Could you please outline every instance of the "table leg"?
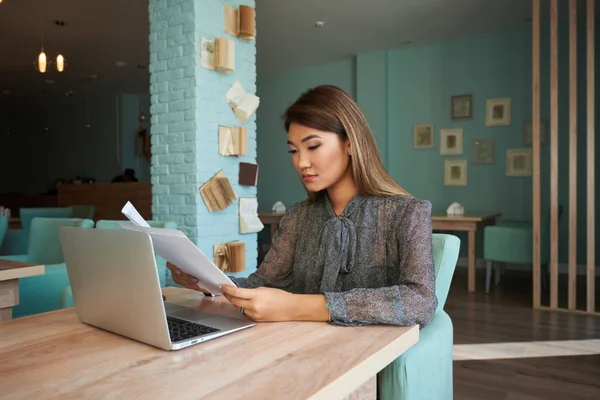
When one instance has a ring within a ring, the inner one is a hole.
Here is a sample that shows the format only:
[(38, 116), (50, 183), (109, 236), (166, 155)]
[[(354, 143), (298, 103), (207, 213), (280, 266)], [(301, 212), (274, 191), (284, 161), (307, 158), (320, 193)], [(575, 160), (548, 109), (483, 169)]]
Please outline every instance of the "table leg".
[(6, 308), (0, 309), (0, 321), (7, 321), (12, 319), (12, 307), (8, 307)]
[(476, 282), (476, 271), (475, 242), (475, 235), (476, 231), (470, 230), (468, 233), (468, 292), (475, 292)]
[(18, 279), (10, 279), (12, 280), (0, 281), (0, 321), (8, 320), (12, 319), (12, 308), (19, 304), (19, 294)]

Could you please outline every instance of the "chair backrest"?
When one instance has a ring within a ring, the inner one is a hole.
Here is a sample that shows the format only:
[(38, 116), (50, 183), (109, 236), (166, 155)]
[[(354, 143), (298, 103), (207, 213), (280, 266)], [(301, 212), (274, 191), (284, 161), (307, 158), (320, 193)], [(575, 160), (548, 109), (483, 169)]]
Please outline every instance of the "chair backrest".
[(34, 217), (57, 218), (73, 218), (73, 209), (70, 207), (48, 207), (46, 208), (20, 208), (19, 213), (21, 221), (21, 227), (25, 230), (29, 229), (32, 221)]
[[(133, 224), (127, 220), (98, 220), (96, 223), (96, 229), (107, 229), (118, 230), (123, 229), (119, 223)], [(155, 221), (149, 220), (145, 222), (147, 222), (151, 227), (158, 228), (173, 229), (177, 229), (177, 224), (172, 221)]]
[(93, 228), (94, 224), (93, 220), (87, 219), (65, 218), (50, 218), (36, 217), (31, 222), (28, 246), (28, 261), (32, 263), (49, 264), (56, 264), (65, 262), (59, 237), (59, 226), (71, 226), (87, 228)]
[(8, 218), (5, 216), (0, 216), (0, 247), (1, 247), (8, 228)]
[(460, 239), (456, 236), (448, 234), (432, 233), (432, 243), (436, 282), (436, 294), (438, 301), (438, 306), (436, 311), (442, 310), (447, 299), (452, 279), (458, 259), (460, 247)]

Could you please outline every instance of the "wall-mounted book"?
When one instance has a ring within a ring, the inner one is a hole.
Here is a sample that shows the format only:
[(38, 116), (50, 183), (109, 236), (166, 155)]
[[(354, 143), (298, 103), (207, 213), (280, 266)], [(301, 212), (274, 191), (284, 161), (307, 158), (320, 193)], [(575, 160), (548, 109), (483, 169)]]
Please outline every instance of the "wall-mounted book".
[(228, 73), (235, 70), (235, 44), (232, 40), (224, 38), (216, 38), (214, 42), (214, 66), (217, 71)]
[(219, 153), (224, 156), (232, 156), (247, 155), (247, 129), (244, 127), (235, 127), (219, 126)]
[(209, 212), (224, 210), (236, 200), (237, 200), (237, 196), (223, 170), (221, 170), (201, 186), (199, 190), (202, 197)]
[(263, 230), (264, 226), (259, 217), (258, 216), (258, 203), (256, 198), (240, 198), (239, 205), (239, 233), (242, 234), (253, 233), (257, 233)]
[(238, 182), (240, 185), (255, 186), (257, 185), (258, 173), (258, 164), (242, 162), (239, 165), (239, 180)]
[(242, 124), (246, 122), (258, 108), (260, 101), (259, 97), (251, 93), (246, 92), (239, 81), (235, 81), (225, 94), (227, 100), (235, 115)]
[(246, 261), (245, 242), (239, 241), (231, 241), (233, 242), (222, 243), (218, 243), (213, 246), (213, 256), (215, 265), (224, 272), (240, 272), (246, 269)]
[(256, 34), (255, 19), (255, 9), (245, 5), (240, 5), (237, 9), (227, 5), (225, 5), (225, 32), (233, 36), (246, 40), (250, 40), (254, 39)]

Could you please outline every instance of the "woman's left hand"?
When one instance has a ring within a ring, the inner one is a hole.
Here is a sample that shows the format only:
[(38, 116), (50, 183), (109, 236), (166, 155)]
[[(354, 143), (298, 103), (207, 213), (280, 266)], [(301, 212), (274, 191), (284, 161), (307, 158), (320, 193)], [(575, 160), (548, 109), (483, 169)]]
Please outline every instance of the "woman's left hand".
[(230, 285), (223, 285), (222, 290), (225, 297), (235, 306), (239, 308), (244, 308), (243, 313), (253, 320), (259, 322), (286, 321), (294, 320), (295, 304), (295, 298), (293, 294), (279, 289), (264, 287), (253, 289), (238, 288)]

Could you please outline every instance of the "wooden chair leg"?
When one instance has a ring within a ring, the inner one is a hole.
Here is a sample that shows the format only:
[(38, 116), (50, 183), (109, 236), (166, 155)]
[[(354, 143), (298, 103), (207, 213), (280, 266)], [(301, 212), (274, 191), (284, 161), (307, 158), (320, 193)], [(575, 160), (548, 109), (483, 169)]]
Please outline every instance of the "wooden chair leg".
[(490, 289), (491, 278), (492, 270), (492, 262), (491, 260), (487, 260), (486, 263), (486, 275), (485, 288), (485, 292), (486, 294), (489, 293)]

